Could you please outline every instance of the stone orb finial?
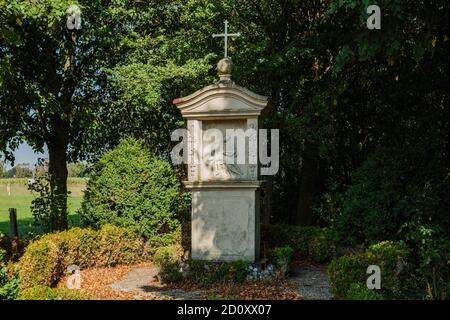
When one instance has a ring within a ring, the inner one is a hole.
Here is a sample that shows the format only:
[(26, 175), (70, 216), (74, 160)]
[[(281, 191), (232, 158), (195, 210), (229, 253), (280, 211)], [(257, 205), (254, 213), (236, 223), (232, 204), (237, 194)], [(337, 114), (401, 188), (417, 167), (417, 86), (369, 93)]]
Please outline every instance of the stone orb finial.
[(234, 67), (234, 65), (232, 61), (227, 57), (222, 59), (218, 62), (217, 67), (218, 73), (222, 81), (223, 80), (229, 80), (231, 77)]

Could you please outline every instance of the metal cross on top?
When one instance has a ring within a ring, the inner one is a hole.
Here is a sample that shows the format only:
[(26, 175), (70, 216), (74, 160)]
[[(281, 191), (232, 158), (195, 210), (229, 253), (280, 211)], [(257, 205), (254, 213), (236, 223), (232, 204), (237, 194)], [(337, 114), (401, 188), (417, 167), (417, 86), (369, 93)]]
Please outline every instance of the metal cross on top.
[(222, 34), (213, 34), (212, 36), (213, 38), (220, 37), (224, 37), (224, 57), (226, 58), (228, 57), (227, 52), (228, 41), (228, 37), (236, 37), (240, 36), (240, 33), (228, 33), (228, 21), (226, 20), (224, 21), (225, 27), (225, 32)]

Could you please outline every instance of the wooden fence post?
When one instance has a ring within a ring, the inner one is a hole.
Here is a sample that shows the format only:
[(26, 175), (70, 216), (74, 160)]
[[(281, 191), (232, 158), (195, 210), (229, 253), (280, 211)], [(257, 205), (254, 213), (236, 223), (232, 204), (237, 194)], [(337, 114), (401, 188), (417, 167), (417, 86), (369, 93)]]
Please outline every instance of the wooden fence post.
[(14, 239), (19, 237), (18, 231), (17, 218), (17, 212), (16, 208), (9, 208), (10, 224), (10, 233), (11, 239)]

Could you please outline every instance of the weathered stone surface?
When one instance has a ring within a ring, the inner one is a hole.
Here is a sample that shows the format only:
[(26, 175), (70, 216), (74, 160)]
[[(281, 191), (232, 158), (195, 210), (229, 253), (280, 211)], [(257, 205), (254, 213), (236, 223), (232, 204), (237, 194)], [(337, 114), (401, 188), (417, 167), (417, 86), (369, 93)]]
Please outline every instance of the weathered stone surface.
[[(192, 250), (191, 254), (194, 259), (227, 261), (240, 260), (255, 261), (259, 254), (259, 194), (257, 142), (258, 118), (268, 102), (268, 98), (254, 93), (235, 84), (231, 79), (232, 62), (225, 59), (219, 63), (218, 69), (222, 79), (218, 83), (204, 88), (186, 97), (175, 99), (174, 103), (188, 121), (188, 129), (190, 137), (188, 143), (188, 180), (184, 185), (192, 191)], [(245, 140), (240, 140), (227, 132), (237, 133)], [(238, 144), (244, 147), (242, 152), (238, 152)], [(230, 81), (222, 81), (225, 74)], [(226, 147), (234, 145), (235, 149)], [(230, 158), (236, 161), (230, 162)]]
[(231, 187), (230, 189), (193, 191), (192, 198), (192, 259), (232, 261), (240, 259), (250, 261), (254, 261), (256, 257), (256, 238), (257, 234), (255, 216), (255, 190), (236, 190)]

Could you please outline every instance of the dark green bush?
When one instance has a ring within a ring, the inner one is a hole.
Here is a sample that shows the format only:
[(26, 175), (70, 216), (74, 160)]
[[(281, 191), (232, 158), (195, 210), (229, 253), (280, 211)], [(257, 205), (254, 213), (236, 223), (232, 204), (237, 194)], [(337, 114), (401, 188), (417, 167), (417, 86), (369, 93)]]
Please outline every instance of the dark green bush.
[(308, 260), (314, 262), (325, 262), (331, 260), (336, 254), (335, 236), (334, 232), (328, 229), (315, 226), (301, 226), (279, 225), (262, 225), (262, 241), (269, 246), (268, 247), (273, 249), (282, 246), (289, 246), (293, 248), (295, 254), (302, 259)]
[(339, 207), (339, 210), (328, 210), (334, 215), (329, 217), (333, 227), (339, 235), (339, 239), (347, 245), (352, 245), (360, 243), (371, 244), (386, 240), (414, 240), (411, 233), (424, 228), (433, 230), (434, 237), (450, 239), (450, 196), (450, 186), (448, 172), (444, 170), (436, 160), (431, 161), (430, 157), (434, 156), (430, 145), (412, 144), (403, 146), (395, 146), (391, 148), (381, 148), (372, 154), (368, 158), (355, 172), (352, 177), (352, 183), (349, 188), (332, 196), (332, 207)]
[(415, 267), (411, 275), (408, 295), (415, 295), (432, 299), (440, 299), (448, 297), (445, 289), (450, 281), (450, 269), (448, 263), (450, 256), (450, 177), (445, 156), (441, 158), (442, 154), (436, 144), (437, 140), (433, 140), (383, 147), (373, 151), (369, 156), (352, 175), (352, 184), (346, 188), (332, 187), (329, 193), (325, 194), (320, 208), (321, 214), (336, 232), (341, 245), (352, 246), (363, 244), (368, 245), (386, 240), (397, 241), (404, 240), (413, 251), (412, 263)]
[(450, 241), (439, 229), (428, 224), (423, 223), (417, 224), (411, 223), (409, 226), (410, 230), (408, 238), (409, 242), (413, 245), (415, 256), (415, 260), (416, 272), (415, 276), (420, 287), (423, 296), (428, 299), (450, 299)]
[(63, 288), (52, 288), (40, 285), (42, 286), (36, 286), (24, 289), (20, 293), (19, 299), (22, 300), (88, 300), (90, 299), (89, 295), (78, 290), (74, 290)]
[(110, 224), (129, 228), (148, 238), (168, 246), (173, 239), (169, 236), (179, 227), (178, 216), (185, 203), (180, 192), (180, 184), (173, 169), (169, 163), (154, 156), (150, 150), (143, 146), (142, 141), (126, 138), (114, 149), (105, 153), (92, 169), (80, 212), (81, 222), (87, 226), (98, 227), (104, 224)]
[(67, 267), (72, 264), (78, 265), (81, 268), (91, 267), (95, 266), (100, 267), (134, 263), (145, 259), (149, 257), (150, 248), (142, 239), (139, 235), (125, 228), (121, 228), (109, 225), (105, 225), (99, 230), (74, 228), (67, 231), (51, 234), (44, 235), (40, 239), (30, 242), (24, 254), (20, 260), (20, 266), (21, 288), (27, 288), (41, 285), (50, 287), (54, 285), (66, 271)]
[(0, 230), (0, 250), (2, 249), (6, 251), (8, 239), (7, 239), (6, 235), (4, 235)]
[[(30, 240), (28, 237), (20, 238), (16, 238), (12, 239), (5, 235), (0, 232), (0, 250), (2, 254), (4, 261), (8, 261), (16, 262), (22, 255), (24, 251)], [(0, 256), (0, 260), (2, 259)]]
[(381, 288), (384, 296), (395, 298), (399, 298), (403, 297), (405, 291), (409, 290), (408, 285), (412, 275), (412, 272), (410, 260), (410, 250), (404, 242), (384, 241), (373, 245), (368, 248), (365, 253), (369, 262), (374, 265), (378, 265), (381, 270)]
[(353, 283), (350, 287), (348, 293), (347, 291), (346, 299), (351, 300), (382, 300), (384, 299), (382, 295), (374, 289), (370, 289), (365, 285), (363, 285), (359, 283)]
[(162, 282), (169, 283), (174, 283), (179, 282), (183, 279), (183, 275), (181, 271), (181, 265), (180, 258), (175, 251), (177, 251), (172, 247), (161, 247), (156, 250), (152, 259), (159, 268), (159, 276)]
[(353, 255), (345, 256), (333, 259), (327, 268), (327, 272), (331, 290), (335, 299), (345, 299), (352, 284), (360, 284), (365, 285), (368, 276), (366, 273), (367, 268), (370, 264), (365, 254), (357, 254)]
[(190, 277), (193, 282), (200, 285), (206, 285), (219, 282), (234, 283), (240, 283), (244, 282), (247, 276), (247, 271), (249, 263), (244, 261), (224, 262), (213, 262), (198, 260), (191, 260), (189, 263)]
[(273, 260), (275, 264), (281, 271), (283, 275), (287, 273), (288, 271), (293, 258), (294, 252), (294, 251), (291, 247), (287, 246), (283, 247), (279, 247), (274, 249), (273, 254)]
[(19, 292), (20, 282), (19, 276), (17, 271), (15, 267), (11, 264), (7, 264), (6, 257), (6, 250), (0, 248), (0, 300), (13, 300), (17, 298)]
[(328, 277), (333, 294), (336, 299), (348, 299), (348, 292), (353, 284), (362, 286), (366, 286), (366, 281), (369, 276), (366, 272), (369, 265), (378, 265), (381, 270), (381, 296), (388, 298), (400, 298), (404, 297), (404, 292), (408, 291), (409, 280), (411, 276), (409, 260), (410, 251), (403, 242), (397, 242), (385, 241), (369, 247), (365, 252), (357, 254), (339, 257), (333, 260), (327, 268)]

